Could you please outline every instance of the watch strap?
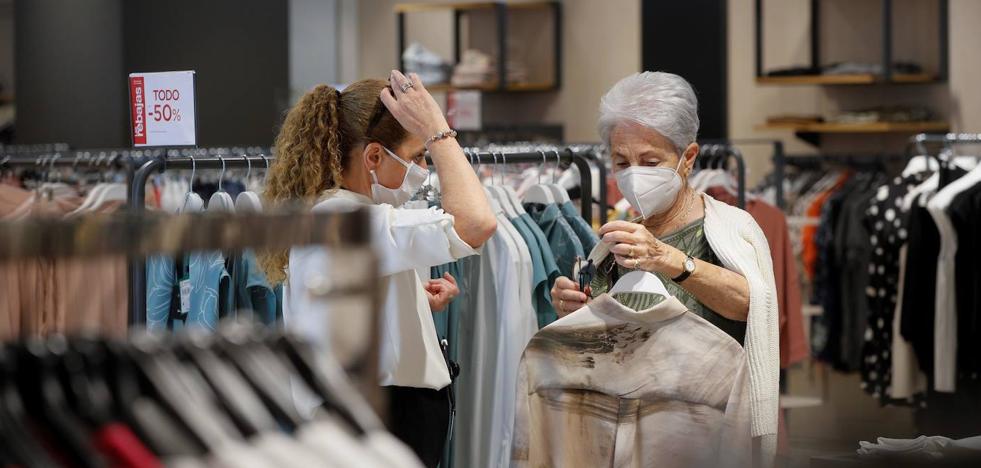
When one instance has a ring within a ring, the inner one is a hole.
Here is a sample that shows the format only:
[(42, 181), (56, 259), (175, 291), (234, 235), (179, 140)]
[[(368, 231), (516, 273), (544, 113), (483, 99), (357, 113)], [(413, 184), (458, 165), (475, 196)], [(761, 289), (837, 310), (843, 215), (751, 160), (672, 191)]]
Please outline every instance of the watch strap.
[(688, 278), (692, 274), (693, 270), (691, 272), (688, 268), (687, 265), (689, 261), (694, 261), (694, 258), (690, 255), (688, 255), (683, 265), (683, 272), (676, 277), (672, 278), (672, 282), (678, 283), (682, 282)]

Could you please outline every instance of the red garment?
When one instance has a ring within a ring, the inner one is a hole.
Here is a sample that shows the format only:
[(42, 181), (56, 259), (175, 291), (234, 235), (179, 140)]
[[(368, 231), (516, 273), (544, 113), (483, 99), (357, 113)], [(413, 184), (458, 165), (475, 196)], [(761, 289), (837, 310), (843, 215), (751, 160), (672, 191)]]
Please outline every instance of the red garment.
[[(817, 226), (808, 224), (802, 228), (802, 259), (806, 275), (809, 279), (813, 279), (815, 274), (818, 258), (818, 250), (815, 237), (817, 232)], [(828, 198), (840, 189), (845, 182), (849, 179), (850, 175), (844, 172), (838, 179), (832, 188), (814, 197), (813, 201), (806, 209), (805, 215), (810, 218), (819, 218), (823, 207)]]
[[(780, 334), (780, 354), (781, 368), (786, 368), (809, 357), (809, 350), (803, 326), (802, 303), (799, 278), (785, 215), (779, 208), (757, 199), (747, 200), (746, 209), (761, 228), (767, 240), (770, 249), (777, 292)], [(712, 187), (705, 191), (712, 197), (735, 206), (737, 202), (736, 197), (724, 189)]]
[(111, 423), (97, 430), (94, 436), (95, 448), (106, 457), (114, 468), (154, 468), (164, 466), (157, 458), (127, 426), (119, 423)]

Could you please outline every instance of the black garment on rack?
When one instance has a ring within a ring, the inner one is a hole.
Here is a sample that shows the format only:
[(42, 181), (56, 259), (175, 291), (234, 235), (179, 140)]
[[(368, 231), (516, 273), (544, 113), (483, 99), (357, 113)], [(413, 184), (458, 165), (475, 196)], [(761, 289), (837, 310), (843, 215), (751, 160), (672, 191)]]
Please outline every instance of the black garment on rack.
[(863, 346), (861, 370), (862, 388), (868, 393), (879, 399), (882, 404), (898, 402), (889, 398), (888, 390), (891, 386), (892, 370), (892, 359), (891, 352), (898, 287), (899, 271), (899, 251), (908, 239), (909, 220), (908, 211), (903, 208), (902, 200), (911, 189), (920, 184), (928, 177), (928, 173), (918, 173), (907, 177), (896, 177), (890, 183), (879, 188), (869, 204), (864, 221), (865, 228), (870, 234), (870, 243), (873, 248), (868, 267), (869, 279), (866, 295), (869, 311), (867, 323), (867, 336)]
[(955, 280), (957, 315), (957, 330), (958, 340), (957, 361), (960, 380), (977, 380), (981, 370), (981, 345), (977, 338), (981, 332), (981, 318), (978, 313), (981, 308), (981, 272), (978, 271), (981, 264), (981, 250), (976, 241), (981, 238), (978, 222), (978, 218), (981, 213), (981, 184), (977, 184), (955, 196), (947, 210), (958, 237), (958, 245), (955, 260)]
[(920, 368), (927, 376), (932, 376), (934, 367), (934, 330), (937, 265), (940, 249), (940, 235), (935, 223), (925, 206), (924, 195), (920, 195), (914, 201), (909, 214), (909, 244), (904, 275), (901, 326), (902, 336), (912, 344)]
[(857, 371), (861, 366), (863, 344), (865, 340), (869, 310), (866, 293), (870, 280), (868, 268), (874, 249), (870, 241), (870, 235), (863, 223), (867, 206), (875, 194), (875, 189), (882, 181), (880, 177), (873, 177), (870, 186), (862, 187), (845, 200), (836, 230), (836, 252), (841, 269), (840, 278), (841, 303), (842, 307), (840, 360), (843, 368), (849, 371)]
[(815, 236), (818, 252), (812, 302), (822, 305), (823, 313), (812, 318), (812, 349), (814, 356), (820, 360), (831, 364), (837, 369), (845, 368), (841, 354), (842, 344), (842, 293), (841, 288), (842, 256), (836, 252), (836, 230), (845, 200), (862, 185), (863, 181), (853, 177), (828, 199), (822, 207), (818, 230)]

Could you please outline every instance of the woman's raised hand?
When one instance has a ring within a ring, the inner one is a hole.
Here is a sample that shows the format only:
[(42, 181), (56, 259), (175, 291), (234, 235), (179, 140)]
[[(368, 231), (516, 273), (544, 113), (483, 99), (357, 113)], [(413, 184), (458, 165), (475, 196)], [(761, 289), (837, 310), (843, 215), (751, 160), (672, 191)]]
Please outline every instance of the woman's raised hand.
[(450, 130), (444, 114), (430, 93), (426, 90), (419, 77), (414, 72), (406, 76), (394, 69), (390, 76), (390, 87), (382, 90), (380, 97), (384, 104), (400, 124), (410, 133), (425, 141), (440, 132)]

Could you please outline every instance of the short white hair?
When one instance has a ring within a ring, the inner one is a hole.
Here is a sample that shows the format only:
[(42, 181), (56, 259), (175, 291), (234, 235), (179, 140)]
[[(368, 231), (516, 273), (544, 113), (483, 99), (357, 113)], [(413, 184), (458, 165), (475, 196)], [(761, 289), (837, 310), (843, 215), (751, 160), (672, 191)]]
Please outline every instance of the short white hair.
[(674, 74), (662, 72), (644, 72), (633, 74), (620, 80), (601, 98), (600, 107), (599, 132), (604, 143), (610, 145), (610, 133), (616, 125), (625, 121), (632, 121), (656, 131), (673, 142), (679, 153), (696, 141), (699, 124), (697, 98), (690, 84), (683, 78)]

